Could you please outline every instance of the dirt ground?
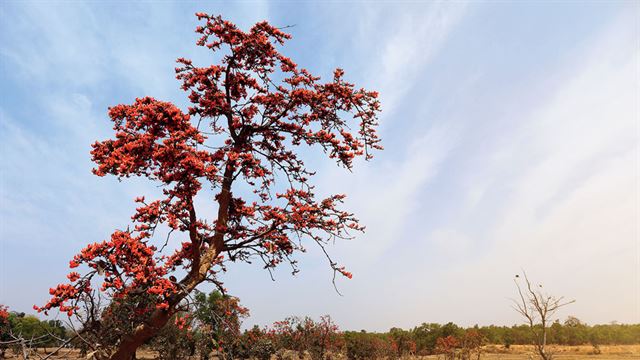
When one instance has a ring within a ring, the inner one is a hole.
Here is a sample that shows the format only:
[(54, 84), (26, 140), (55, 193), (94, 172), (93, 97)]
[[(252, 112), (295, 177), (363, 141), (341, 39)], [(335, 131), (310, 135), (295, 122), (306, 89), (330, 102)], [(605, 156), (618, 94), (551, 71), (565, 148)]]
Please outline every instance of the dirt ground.
[[(595, 354), (593, 346), (550, 346), (557, 360), (591, 359), (596, 360), (613, 360), (640, 359), (640, 344), (638, 345), (622, 345), (608, 346), (604, 345), (600, 347), (600, 354)], [(523, 360), (536, 359), (533, 346), (513, 345), (508, 349), (501, 345), (488, 345), (483, 348), (483, 353), (480, 359), (489, 360)], [(49, 359), (62, 360), (62, 359), (73, 360), (87, 359), (79, 357), (78, 351), (74, 349), (63, 349), (56, 355), (49, 357)], [(151, 351), (142, 350), (137, 353), (137, 358), (141, 360), (151, 360), (156, 359), (157, 354)], [(37, 354), (31, 354), (29, 359), (38, 359), (43, 357), (54, 349), (39, 349)], [(434, 355), (430, 356), (420, 356), (404, 357), (405, 360), (441, 359), (443, 358)], [(21, 359), (23, 356), (16, 356), (7, 351), (7, 359)]]

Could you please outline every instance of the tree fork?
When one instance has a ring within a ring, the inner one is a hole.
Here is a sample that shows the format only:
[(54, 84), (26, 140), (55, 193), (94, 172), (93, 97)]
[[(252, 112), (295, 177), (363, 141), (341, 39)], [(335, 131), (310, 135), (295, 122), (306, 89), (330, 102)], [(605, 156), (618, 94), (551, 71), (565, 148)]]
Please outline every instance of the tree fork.
[[(291, 36), (265, 22), (258, 23), (246, 32), (218, 16), (196, 13), (197, 18), (207, 23), (195, 29), (201, 36), (196, 44), (223, 55), (219, 64), (201, 68), (193, 65), (190, 59), (179, 58), (176, 73), (192, 105), (186, 114), (173, 104), (148, 97), (136, 99), (133, 104), (122, 104), (109, 108), (109, 116), (114, 123), (115, 137), (92, 144), (92, 160), (98, 165), (92, 170), (97, 176), (114, 175), (120, 179), (138, 176), (160, 183), (164, 197), (148, 203), (142, 196), (134, 200), (140, 204), (133, 216), (134, 230), (115, 230), (107, 240), (88, 245), (70, 261), (70, 268), (88, 265), (89, 271), (84, 277), (74, 270), (67, 275), (70, 282), (50, 289), (51, 301), (35, 310), (46, 311), (56, 308), (72, 317), (90, 289), (93, 276), (103, 277), (101, 290), (111, 298), (150, 301), (138, 317), (125, 320), (136, 329), (128, 333), (119, 330), (127, 327), (108, 328), (108, 342), (102, 343), (105, 334), (99, 328), (93, 336), (113, 352), (112, 359), (130, 360), (138, 347), (157, 334), (168, 322), (191, 291), (210, 277), (213, 267), (226, 261), (246, 261), (259, 256), (268, 270), (287, 260), (295, 268), (294, 252), (303, 252), (302, 237), (323, 247), (333, 238), (353, 238), (349, 231), (365, 231), (353, 214), (339, 208), (345, 195), (337, 194), (318, 200), (308, 179), (315, 174), (307, 168), (295, 149), (300, 145), (316, 146), (340, 165), (351, 171), (354, 157), (371, 158), (370, 150), (382, 150), (376, 130), (380, 105), (377, 92), (358, 88), (343, 79), (344, 71), (335, 68), (332, 78), (324, 83), (277, 50)], [(189, 240), (171, 254), (163, 254), (164, 245), (158, 250), (150, 241), (159, 223), (189, 235)], [(218, 209), (214, 225), (198, 218), (194, 200), (204, 186), (220, 190), (216, 198)], [(249, 187), (256, 196), (251, 198), (232, 197), (232, 184), (236, 179)], [(351, 274), (332, 260), (326, 252), (332, 270), (349, 278)], [(178, 283), (172, 273), (184, 269), (187, 274)], [(209, 122), (207, 132), (199, 127), (202, 120)], [(200, 117), (196, 127), (192, 116)], [(219, 255), (229, 252), (228, 260)]]
[[(199, 267), (194, 267), (192, 272), (185, 277), (180, 283), (180, 288), (169, 301), (169, 309), (155, 309), (149, 320), (136, 328), (133, 334), (124, 336), (116, 352), (111, 356), (110, 360), (129, 360), (135, 358), (135, 354), (138, 348), (148, 340), (154, 337), (167, 323), (171, 317), (176, 306), (198, 285), (204, 281), (209, 270), (223, 249), (224, 241), (224, 233), (218, 230), (216, 230), (209, 249), (198, 261)], [(226, 226), (231, 198), (231, 187), (233, 180), (233, 165), (228, 163), (225, 170), (223, 185), (220, 195), (219, 201), (218, 218), (217, 222), (219, 225)]]

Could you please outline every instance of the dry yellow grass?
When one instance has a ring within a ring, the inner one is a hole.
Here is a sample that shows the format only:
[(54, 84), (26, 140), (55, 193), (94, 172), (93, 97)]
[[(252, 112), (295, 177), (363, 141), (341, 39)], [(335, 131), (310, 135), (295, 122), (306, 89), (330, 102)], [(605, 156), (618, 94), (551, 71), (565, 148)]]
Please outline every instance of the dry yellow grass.
[[(583, 346), (551, 346), (549, 347), (554, 353), (557, 360), (575, 360), (582, 359), (605, 360), (615, 360), (640, 359), (640, 344), (636, 345), (628, 345), (600, 346), (601, 354), (594, 354), (594, 347), (585, 345)], [(483, 348), (482, 360), (523, 360), (536, 359), (533, 346), (521, 345), (513, 345), (508, 349), (500, 345), (488, 345)], [(79, 357), (79, 352), (75, 349), (63, 349), (57, 354), (48, 359), (60, 360), (64, 359), (71, 360), (78, 360), (84, 358)], [(143, 350), (138, 352), (137, 358), (141, 360), (151, 360), (156, 359), (156, 352)], [(431, 356), (420, 356), (406, 357), (405, 360), (431, 359), (435, 360), (440, 357), (433, 355)], [(7, 359), (20, 359), (21, 357), (7, 352)], [(43, 355), (47, 353), (44, 349), (39, 349), (38, 354)], [(36, 360), (39, 356), (32, 356)], [(50, 352), (54, 349), (46, 349)]]
[[(600, 355), (633, 356), (640, 356), (640, 344), (636, 345), (603, 345), (599, 347), (600, 351)], [(560, 346), (550, 345), (547, 349), (558, 356), (590, 355), (594, 355), (594, 347), (590, 345), (570, 346)], [(502, 346), (489, 345), (484, 348), (487, 353), (499, 354), (503, 353), (520, 355), (523, 354), (533, 354), (535, 350), (533, 346), (529, 345), (512, 345), (510, 349), (506, 349)]]
[[(600, 346), (600, 354), (595, 354), (593, 346), (588, 345), (576, 346), (556, 346), (552, 345), (548, 347), (550, 351), (554, 353), (555, 358), (559, 360), (589, 359), (602, 360), (640, 359), (640, 344), (636, 345), (624, 345)], [(488, 345), (483, 348), (482, 359), (491, 360), (521, 360), (536, 359), (535, 351), (533, 346), (525, 345), (513, 345), (508, 349), (500, 345)], [(437, 356), (427, 356), (425, 357), (414, 357), (414, 359), (437, 359)]]

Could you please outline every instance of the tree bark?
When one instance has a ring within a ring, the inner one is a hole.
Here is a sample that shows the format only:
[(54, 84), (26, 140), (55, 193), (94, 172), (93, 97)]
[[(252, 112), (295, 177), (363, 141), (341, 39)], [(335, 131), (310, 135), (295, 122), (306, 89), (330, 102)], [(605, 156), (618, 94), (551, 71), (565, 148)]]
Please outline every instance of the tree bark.
[[(112, 360), (130, 360), (135, 359), (136, 350), (148, 340), (155, 336), (167, 323), (171, 317), (176, 306), (198, 285), (205, 280), (210, 269), (223, 249), (224, 245), (224, 232), (216, 230), (215, 234), (209, 241), (209, 248), (203, 253), (198, 262), (193, 263), (197, 264), (179, 284), (180, 289), (169, 300), (169, 309), (157, 309), (153, 311), (149, 320), (136, 328), (132, 334), (124, 336), (118, 347), (117, 351), (109, 358)], [(220, 195), (218, 199), (218, 211), (217, 224), (225, 227), (227, 223), (229, 212), (229, 206), (231, 202), (231, 187), (233, 180), (233, 176), (234, 168), (232, 164), (227, 164), (225, 171)]]
[(147, 323), (138, 327), (132, 335), (124, 337), (117, 351), (111, 356), (111, 360), (130, 360), (134, 358), (136, 351), (143, 343), (157, 334), (161, 328), (165, 326), (171, 315), (169, 311), (163, 310), (155, 310), (151, 316)]

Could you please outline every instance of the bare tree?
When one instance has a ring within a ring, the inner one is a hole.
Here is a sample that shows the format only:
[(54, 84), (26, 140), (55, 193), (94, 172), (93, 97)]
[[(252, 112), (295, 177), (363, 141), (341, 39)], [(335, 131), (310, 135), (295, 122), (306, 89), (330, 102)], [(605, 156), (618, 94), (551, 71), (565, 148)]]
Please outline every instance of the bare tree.
[(525, 285), (521, 287), (521, 279), (519, 275), (515, 276), (514, 281), (518, 290), (519, 300), (513, 300), (514, 304), (513, 308), (527, 320), (529, 326), (534, 339), (534, 343), (536, 351), (543, 360), (552, 360), (553, 354), (546, 348), (547, 340), (548, 325), (551, 321), (552, 317), (558, 309), (564, 306), (575, 302), (575, 300), (565, 301), (563, 297), (557, 297), (541, 292), (542, 285), (534, 287), (529, 280), (525, 272), (523, 271)]
[[(25, 360), (35, 357), (44, 360), (49, 359), (70, 343), (75, 337), (66, 339), (55, 334), (47, 329), (45, 329), (46, 333), (38, 336), (32, 334), (30, 337), (23, 334), (22, 331), (15, 332), (12, 328), (4, 329), (3, 337), (5, 340), (0, 341), (0, 359), (5, 359), (5, 349), (11, 348), (14, 356), (20, 356)], [(47, 351), (47, 346), (52, 344), (52, 340), (60, 344), (57, 348), (50, 352)], [(41, 346), (44, 350), (45, 356), (39, 355), (38, 350)]]

